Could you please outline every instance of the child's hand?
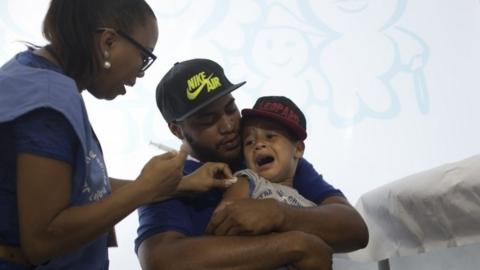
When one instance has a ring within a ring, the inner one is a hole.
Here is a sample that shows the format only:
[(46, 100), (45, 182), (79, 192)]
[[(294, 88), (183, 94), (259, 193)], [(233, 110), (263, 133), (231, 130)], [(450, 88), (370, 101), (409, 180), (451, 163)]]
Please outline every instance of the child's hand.
[(205, 192), (213, 188), (220, 188), (224, 189), (227, 188), (236, 182), (236, 178), (232, 176), (231, 170), (226, 163), (220, 163), (208, 162), (203, 165), (191, 174), (184, 176), (177, 187), (177, 192), (181, 193), (188, 192)]

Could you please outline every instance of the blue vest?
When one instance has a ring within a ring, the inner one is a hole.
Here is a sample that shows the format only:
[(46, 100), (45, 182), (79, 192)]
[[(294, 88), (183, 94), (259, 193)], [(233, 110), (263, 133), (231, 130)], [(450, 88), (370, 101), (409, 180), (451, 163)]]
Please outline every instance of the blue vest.
[[(34, 68), (21, 64), (14, 58), (0, 68), (0, 123), (7, 122), (38, 108), (48, 108), (61, 112), (70, 123), (79, 139), (81, 146), (76, 164), (75, 168), (83, 168), (85, 171), (74, 171), (72, 180), (71, 205), (83, 205), (97, 201), (110, 194), (111, 190), (103, 156), (99, 145), (96, 140), (87, 115), (85, 105), (74, 81), (65, 75), (46, 69)], [(80, 249), (52, 259), (46, 264), (34, 269), (88, 269), (108, 269), (107, 234), (105, 233)]]

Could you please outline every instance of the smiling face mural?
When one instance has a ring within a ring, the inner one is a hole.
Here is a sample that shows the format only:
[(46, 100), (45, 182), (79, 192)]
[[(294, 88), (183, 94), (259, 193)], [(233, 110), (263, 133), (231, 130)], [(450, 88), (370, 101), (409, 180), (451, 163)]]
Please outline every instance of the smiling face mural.
[(238, 63), (240, 58), (245, 67), (245, 79), (251, 82), (250, 87), (261, 94), (268, 95), (284, 88), (296, 90), (290, 93), (295, 101), (307, 107), (311, 101), (323, 107), (331, 124), (337, 127), (349, 127), (367, 119), (392, 119), (402, 112), (402, 102), (398, 95), (398, 90), (392, 82), (398, 74), (406, 74), (413, 79), (408, 91), (415, 93), (419, 112), (427, 114), (429, 106), (429, 96), (422, 69), (428, 61), (429, 49), (422, 39), (410, 31), (396, 25), (405, 10), (406, 0), (383, 1), (379, 0), (338, 0), (336, 1), (298, 1), (295, 5), (277, 1), (267, 4), (258, 4), (260, 13), (257, 19), (245, 24), (244, 31), (247, 43), (236, 51), (233, 58), (231, 51), (225, 50), (224, 58)]
[(310, 52), (308, 42), (301, 33), (285, 26), (286, 27), (265, 28), (259, 31), (255, 43), (252, 48), (252, 56), (254, 60), (255, 66), (262, 74), (271, 74), (291, 76), (291, 75), (296, 74), (303, 70), (308, 63), (308, 57)]
[[(246, 67), (259, 83), (251, 86), (262, 95), (271, 95), (278, 94), (278, 91), (289, 91), (288, 96), (300, 104), (305, 104), (312, 90), (312, 80), (319, 81), (323, 80), (322, 76), (312, 69), (312, 62), (314, 58), (314, 47), (318, 45), (325, 40), (325, 34), (313, 28), (300, 17), (298, 12), (278, 3), (264, 6), (259, 20), (254, 24), (249, 25), (248, 32), (252, 34), (245, 48), (245, 57)], [(320, 81), (320, 91), (326, 89)]]

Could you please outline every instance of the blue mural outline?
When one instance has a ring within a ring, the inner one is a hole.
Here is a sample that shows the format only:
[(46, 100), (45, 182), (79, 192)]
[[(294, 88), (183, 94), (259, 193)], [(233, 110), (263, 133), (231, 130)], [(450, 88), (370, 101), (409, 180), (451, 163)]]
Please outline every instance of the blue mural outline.
[[(395, 10), (379, 31), (389, 39), (394, 48), (394, 59), (391, 67), (382, 74), (377, 77), (384, 85), (390, 98), (390, 108), (382, 112), (379, 112), (372, 109), (364, 102), (357, 92), (358, 105), (359, 105), (357, 112), (353, 117), (341, 117), (335, 110), (333, 105), (335, 89), (330, 88), (330, 100), (321, 102), (317, 105), (327, 107), (330, 121), (334, 126), (341, 127), (350, 127), (368, 118), (381, 119), (386, 120), (395, 118), (401, 111), (401, 104), (397, 94), (391, 83), (394, 77), (401, 72), (408, 73), (412, 76), (413, 82), (413, 90), (415, 93), (417, 105), (420, 113), (425, 114), (429, 112), (430, 103), (426, 79), (423, 69), (429, 58), (429, 47), (423, 39), (409, 30), (395, 25), (405, 12), (408, 0), (398, 0)], [(334, 30), (325, 23), (322, 19), (315, 15), (310, 7), (310, 2), (297, 0), (298, 5), (304, 16), (305, 20), (309, 22), (315, 27), (329, 34), (329, 40), (320, 46), (317, 52), (317, 56), (320, 56), (324, 49), (336, 40), (341, 38), (342, 34)], [(392, 30), (397, 31), (415, 42), (421, 47), (421, 53), (415, 55), (410, 59), (410, 63), (403, 64), (401, 60), (402, 54), (400, 50), (401, 42), (390, 36), (387, 32)], [(328, 87), (332, 87), (332, 85), (319, 63), (315, 65), (320, 74), (326, 78)], [(411, 69), (414, 61), (420, 62), (421, 66)]]

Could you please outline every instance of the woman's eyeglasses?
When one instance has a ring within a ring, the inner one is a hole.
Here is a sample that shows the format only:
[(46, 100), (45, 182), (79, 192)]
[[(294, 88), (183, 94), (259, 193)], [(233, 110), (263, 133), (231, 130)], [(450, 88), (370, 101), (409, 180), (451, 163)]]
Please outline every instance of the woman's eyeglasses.
[(153, 63), (156, 59), (157, 58), (151, 51), (147, 49), (142, 45), (130, 36), (124, 32), (120, 30), (118, 30), (111, 28), (98, 28), (97, 31), (98, 32), (108, 31), (112, 31), (116, 33), (125, 39), (138, 49), (139, 49), (142, 56), (142, 60), (143, 60), (142, 66), (140, 69), (141, 73), (142, 72), (146, 71)]

